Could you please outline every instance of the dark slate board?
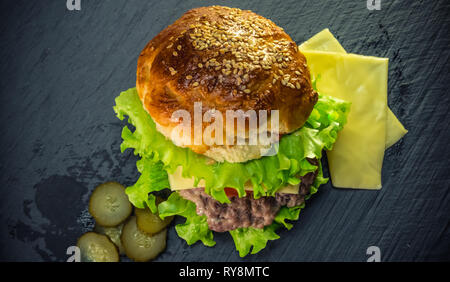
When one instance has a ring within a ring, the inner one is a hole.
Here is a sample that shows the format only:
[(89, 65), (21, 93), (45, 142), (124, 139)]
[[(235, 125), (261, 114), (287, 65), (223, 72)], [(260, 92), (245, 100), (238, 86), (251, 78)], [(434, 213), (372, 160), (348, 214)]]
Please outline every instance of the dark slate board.
[(381, 11), (368, 11), (365, 0), (351, 1), (137, 1), (123, 0), (105, 1), (81, 0), (82, 11), (67, 11), (65, 0), (16, 1), (1, 1), (0, 74), (1, 79), (0, 214), (0, 261), (65, 261), (67, 247), (74, 244), (78, 236), (92, 227), (93, 222), (86, 210), (88, 197), (93, 188), (104, 181), (113, 180), (129, 185), (137, 179), (136, 158), (129, 150), (121, 154), (119, 148), (122, 124), (115, 116), (112, 110), (114, 99), (120, 91), (134, 86), (137, 57), (146, 42), (190, 8), (218, 3), (251, 10), (271, 19), (283, 28), (299, 43), (328, 26), (349, 52), (390, 58), (389, 75), (389, 105), (409, 131), (405, 138), (386, 152), (383, 170), (383, 187), (382, 191), (340, 190), (326, 184), (309, 202), (291, 231), (281, 231), (281, 239), (271, 243), (259, 254), (240, 259), (228, 234), (216, 234), (217, 247), (207, 248), (200, 244), (189, 246), (170, 229), (167, 249), (157, 261), (365, 261), (367, 247), (374, 245), (380, 248), (382, 261), (448, 261), (450, 257), (450, 237), (449, 224), (450, 206), (449, 145), (450, 119), (448, 94), (450, 5), (449, 1), (407, 1), (381, 0)]

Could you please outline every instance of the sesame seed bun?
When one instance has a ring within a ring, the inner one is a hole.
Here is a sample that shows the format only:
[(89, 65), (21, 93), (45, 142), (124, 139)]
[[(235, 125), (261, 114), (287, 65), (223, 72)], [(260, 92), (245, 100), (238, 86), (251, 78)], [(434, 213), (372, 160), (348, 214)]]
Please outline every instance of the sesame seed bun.
[[(146, 110), (157, 124), (159, 131), (168, 136), (172, 129), (180, 123), (171, 120), (172, 112), (184, 108), (194, 117), (194, 102), (202, 102), (203, 113), (212, 109), (220, 111), (225, 116), (226, 110), (267, 110), (269, 114), (271, 110), (279, 110), (279, 133), (284, 134), (292, 132), (303, 126), (318, 99), (317, 94), (312, 88), (305, 57), (298, 50), (296, 43), (279, 27), (269, 20), (250, 11), (218, 6), (196, 8), (187, 12), (179, 19), (162, 31), (146, 45), (139, 57), (137, 71), (137, 90)], [(185, 145), (197, 153), (208, 155), (212, 151), (232, 150), (233, 146), (206, 145), (205, 141), (200, 145)], [(238, 162), (260, 157), (259, 153), (229, 159), (225, 156), (209, 156), (218, 161), (226, 161)], [(203, 128), (209, 125), (203, 122)]]

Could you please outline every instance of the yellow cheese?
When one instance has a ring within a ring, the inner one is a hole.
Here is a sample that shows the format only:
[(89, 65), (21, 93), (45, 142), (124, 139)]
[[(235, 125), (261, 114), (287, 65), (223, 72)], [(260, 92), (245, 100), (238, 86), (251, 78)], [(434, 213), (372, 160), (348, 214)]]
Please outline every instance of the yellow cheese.
[[(169, 182), (170, 184), (171, 190), (176, 190), (191, 189), (197, 187), (205, 187), (205, 183), (204, 180), (200, 180), (196, 187), (194, 184), (195, 182), (194, 178), (186, 178), (182, 176), (182, 168), (181, 166), (176, 169), (174, 173), (168, 175)], [(289, 185), (280, 189), (277, 193), (298, 194), (299, 190), (299, 184), (297, 185)], [(251, 183), (245, 184), (245, 190), (252, 191), (253, 189)]]
[(388, 108), (386, 124), (386, 142), (385, 147), (386, 149), (390, 147), (396, 143), (398, 141), (408, 132), (401, 123), (396, 117), (392, 111)]
[[(342, 53), (346, 53), (345, 49), (342, 46), (339, 42), (327, 28), (318, 33), (300, 45), (299, 48), (302, 52), (304, 50), (319, 51), (331, 52)], [(385, 148), (388, 148), (394, 144), (400, 139), (408, 132), (400, 122), (391, 110), (388, 108), (386, 123), (386, 133)]]
[(328, 28), (318, 33), (303, 43), (299, 47), (300, 51), (304, 50), (319, 51), (333, 52), (342, 53), (346, 53), (346, 51), (339, 42), (332, 34)]
[(302, 50), (302, 53), (306, 56), (309, 68), (313, 76), (321, 75), (321, 79), (317, 81), (317, 89), (325, 95), (329, 95), (352, 102), (347, 124), (340, 133), (332, 151), (327, 152), (332, 182), (335, 187), (373, 189), (381, 189), (381, 169), (384, 155), (386, 130), (387, 96), (387, 83), (388, 59), (341, 53)]

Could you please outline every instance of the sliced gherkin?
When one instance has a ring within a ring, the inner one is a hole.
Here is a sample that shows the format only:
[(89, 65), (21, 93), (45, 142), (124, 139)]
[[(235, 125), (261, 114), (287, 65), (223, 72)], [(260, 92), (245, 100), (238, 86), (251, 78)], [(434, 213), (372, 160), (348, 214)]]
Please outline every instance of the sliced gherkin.
[(137, 226), (136, 220), (136, 216), (131, 216), (124, 226), (122, 231), (121, 240), (123, 246), (125, 250), (127, 256), (135, 261), (143, 262), (148, 261), (157, 257), (166, 247), (167, 228), (158, 233), (153, 235), (149, 235), (139, 230)]
[(116, 226), (125, 221), (130, 215), (132, 211), (132, 206), (125, 192), (125, 187), (117, 182), (109, 182), (102, 184), (95, 188), (90, 198), (89, 205), (89, 211), (96, 221), (97, 224), (106, 227), (111, 227)]
[(119, 262), (119, 255), (117, 247), (114, 244), (106, 235), (98, 234), (94, 232), (87, 232), (81, 236), (78, 240), (77, 245), (80, 249), (81, 261), (84, 262)]

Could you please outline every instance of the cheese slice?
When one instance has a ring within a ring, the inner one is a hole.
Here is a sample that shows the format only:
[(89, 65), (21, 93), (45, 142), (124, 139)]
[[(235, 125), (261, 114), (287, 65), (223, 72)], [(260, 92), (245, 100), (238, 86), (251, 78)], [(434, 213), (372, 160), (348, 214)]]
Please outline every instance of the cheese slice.
[(317, 88), (323, 95), (329, 95), (346, 100), (352, 103), (347, 123), (339, 135), (332, 151), (327, 152), (332, 182), (335, 187), (371, 189), (381, 189), (381, 171), (385, 147), (386, 132), (388, 59), (340, 53), (301, 50), (307, 59), (308, 65), (312, 75), (316, 77), (320, 74), (322, 78), (317, 81)]
[[(169, 182), (171, 190), (179, 190), (190, 189), (198, 187), (205, 187), (205, 182), (202, 178), (196, 186), (194, 178), (186, 178), (182, 176), (182, 168), (183, 167), (179, 166), (174, 173), (168, 175)], [(299, 190), (299, 184), (295, 185), (289, 185), (281, 188), (277, 193), (298, 194)], [(245, 186), (245, 190), (249, 191), (253, 190), (252, 184), (248, 182)]]
[(390, 147), (396, 143), (409, 131), (405, 129), (405, 128), (390, 109), (388, 108), (386, 124), (386, 140), (385, 147), (386, 149)]
[(328, 28), (326, 28), (309, 39), (303, 43), (299, 47), (300, 51), (304, 50), (319, 51), (333, 52), (342, 53), (346, 53), (346, 51), (339, 42), (333, 35)]
[[(342, 53), (346, 53), (346, 51), (339, 42), (327, 28), (318, 33), (303, 43), (299, 47), (300, 51), (308, 50), (315, 51), (320, 51)], [(400, 139), (408, 132), (400, 122), (392, 111), (388, 108), (386, 123), (386, 134), (385, 147), (386, 149), (393, 145)]]

